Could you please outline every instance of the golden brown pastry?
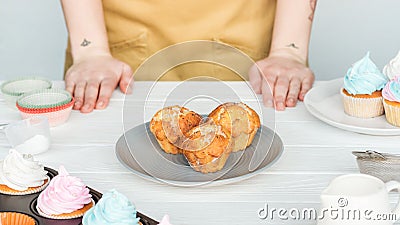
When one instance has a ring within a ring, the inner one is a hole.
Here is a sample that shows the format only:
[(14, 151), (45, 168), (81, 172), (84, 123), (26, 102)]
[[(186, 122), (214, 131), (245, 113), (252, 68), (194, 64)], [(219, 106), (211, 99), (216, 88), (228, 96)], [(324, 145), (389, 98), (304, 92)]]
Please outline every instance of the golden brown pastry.
[(210, 113), (208, 117), (212, 118), (216, 124), (221, 126), (225, 129), (231, 132), (234, 145), (233, 152), (243, 150), (251, 144), (260, 125), (260, 120), (258, 114), (252, 109), (243, 103), (235, 103), (229, 102), (220, 105)]
[(186, 108), (175, 105), (175, 106), (166, 107), (158, 111), (153, 117), (150, 123), (150, 131), (153, 133), (161, 147), (166, 153), (177, 154), (182, 152), (181, 148), (182, 144), (187, 138), (185, 135), (191, 129), (199, 124), (202, 118), (201, 116), (194, 112)]
[(212, 120), (208, 120), (207, 122), (203, 123), (196, 127), (190, 130), (187, 134), (189, 138), (184, 144), (184, 148), (183, 153), (186, 158), (193, 169), (200, 172), (204, 173), (215, 172), (221, 170), (225, 164), (227, 159), (232, 151), (233, 144), (230, 133), (222, 128), (221, 126), (214, 124)]

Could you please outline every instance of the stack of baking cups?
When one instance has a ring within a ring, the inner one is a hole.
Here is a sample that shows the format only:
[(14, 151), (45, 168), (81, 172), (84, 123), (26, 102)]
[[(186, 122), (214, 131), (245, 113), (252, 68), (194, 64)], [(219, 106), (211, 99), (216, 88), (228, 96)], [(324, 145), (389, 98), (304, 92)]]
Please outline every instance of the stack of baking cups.
[(67, 121), (71, 113), (74, 102), (74, 99), (69, 92), (59, 89), (42, 89), (23, 94), (22, 96), (18, 98), (16, 105), (21, 114), (24, 119), (34, 117), (38, 115), (42, 115), (47, 117), (50, 125), (53, 127), (62, 124)]
[(15, 109), (17, 99), (23, 95), (25, 93), (30, 92), (35, 90), (48, 89), (52, 87), (52, 83), (48, 80), (43, 78), (37, 77), (24, 77), (20, 78), (4, 82), (1, 86), (1, 91), (8, 106)]

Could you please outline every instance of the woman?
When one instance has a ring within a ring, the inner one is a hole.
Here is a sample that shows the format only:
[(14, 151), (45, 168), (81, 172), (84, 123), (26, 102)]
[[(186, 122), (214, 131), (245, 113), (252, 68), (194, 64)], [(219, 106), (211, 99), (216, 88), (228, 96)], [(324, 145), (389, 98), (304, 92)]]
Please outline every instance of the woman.
[[(176, 0), (172, 1), (158, 0), (87, 0), (79, 1), (61, 0), (69, 33), (69, 43), (66, 60), (66, 89), (73, 94), (76, 100), (74, 108), (88, 114), (94, 109), (102, 109), (107, 106), (112, 93), (117, 86), (125, 93), (131, 93), (132, 86), (129, 82), (134, 71), (146, 58), (169, 45), (192, 40), (211, 40), (231, 45), (241, 50), (255, 60), (262, 73), (252, 68), (247, 76), (256, 93), (263, 94), (263, 101), (266, 106), (273, 106), (278, 110), (283, 110), (287, 107), (294, 107), (298, 99), (303, 100), (305, 94), (312, 86), (315, 76), (307, 66), (308, 46), (316, 0), (232, 0), (204, 0), (200, 1)], [(163, 80), (186, 80), (188, 75), (200, 71), (207, 73), (213, 70), (203, 65), (193, 65), (196, 67), (182, 68), (169, 74)], [(224, 72), (210, 74), (218, 79), (229, 80), (237, 80), (237, 78)], [(135, 80), (155, 80), (153, 76), (135, 77)], [(189, 70), (193, 73), (181, 72)]]

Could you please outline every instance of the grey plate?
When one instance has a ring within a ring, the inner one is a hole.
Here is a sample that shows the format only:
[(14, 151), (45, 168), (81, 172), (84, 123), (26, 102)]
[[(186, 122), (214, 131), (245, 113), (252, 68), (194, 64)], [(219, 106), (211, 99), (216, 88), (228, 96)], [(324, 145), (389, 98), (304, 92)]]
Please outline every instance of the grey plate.
[(177, 186), (192, 186), (208, 184), (225, 184), (244, 180), (261, 172), (276, 162), (283, 152), (283, 143), (279, 136), (272, 130), (264, 126), (259, 129), (251, 145), (244, 151), (237, 152), (230, 155), (223, 169), (214, 173), (203, 174), (192, 169), (183, 155), (174, 155), (165, 153), (160, 147), (152, 134), (149, 130), (149, 122), (135, 127), (129, 130), (119, 138), (116, 144), (116, 154), (119, 161), (126, 167), (135, 174), (141, 177), (154, 181), (162, 182)]

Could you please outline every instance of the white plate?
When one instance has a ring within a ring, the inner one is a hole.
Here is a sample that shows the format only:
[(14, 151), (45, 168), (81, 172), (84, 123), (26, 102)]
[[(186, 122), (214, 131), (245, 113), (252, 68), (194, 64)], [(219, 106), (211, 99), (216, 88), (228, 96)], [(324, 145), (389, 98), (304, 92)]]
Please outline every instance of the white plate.
[(259, 129), (251, 145), (244, 151), (231, 153), (223, 169), (215, 173), (203, 174), (195, 171), (189, 166), (187, 161), (182, 154), (175, 155), (166, 153), (162, 150), (152, 134), (149, 130), (149, 122), (133, 128), (120, 137), (116, 144), (116, 154), (119, 161), (133, 173), (141, 177), (151, 180), (165, 183), (176, 186), (185, 186), (187, 187), (208, 184), (225, 184), (240, 181), (251, 177), (263, 171), (276, 162), (281, 155), (283, 150), (283, 143), (279, 136), (272, 130), (264, 126)]
[(393, 126), (386, 121), (385, 115), (373, 118), (365, 119), (358, 118), (349, 116), (350, 115), (345, 114), (341, 97), (340, 92), (343, 85), (343, 78), (328, 81), (311, 89), (304, 98), (304, 103), (308, 111), (317, 118), (331, 125), (342, 129), (359, 133), (374, 135), (400, 135), (400, 128)]

